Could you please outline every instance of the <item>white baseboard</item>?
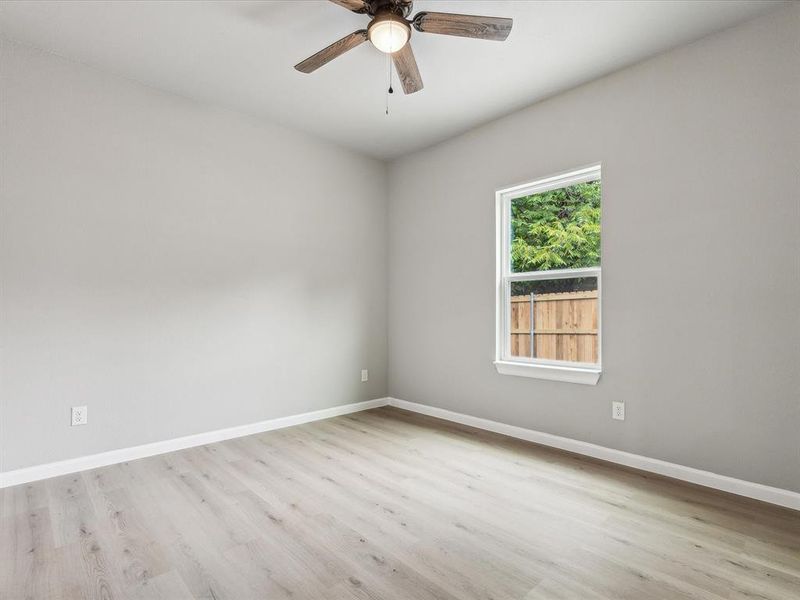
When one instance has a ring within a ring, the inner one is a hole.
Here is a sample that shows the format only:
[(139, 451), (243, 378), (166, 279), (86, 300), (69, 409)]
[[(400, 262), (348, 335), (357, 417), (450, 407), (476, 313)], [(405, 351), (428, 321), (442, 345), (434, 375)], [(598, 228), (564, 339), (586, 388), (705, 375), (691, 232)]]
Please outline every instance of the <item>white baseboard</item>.
[(746, 481), (710, 472), (605, 447), (590, 443), (454, 412), (448, 410), (389, 397), (388, 404), (392, 406), (477, 428), (587, 456), (657, 474), (789, 508), (800, 511), (800, 493)]
[(389, 405), (442, 419), (622, 465), (794, 509), (800, 511), (800, 493), (751, 482), (576, 440), (425, 405), (393, 398), (381, 398), (304, 413), (127, 448), (5, 472), (0, 472), (0, 488), (8, 487), (48, 478), (226, 440)]
[(0, 489), (39, 480), (179, 450), (282, 428), (388, 405), (388, 397), (337, 406), (316, 411), (272, 419), (245, 425), (212, 431), (126, 448), (45, 464), (0, 473)]

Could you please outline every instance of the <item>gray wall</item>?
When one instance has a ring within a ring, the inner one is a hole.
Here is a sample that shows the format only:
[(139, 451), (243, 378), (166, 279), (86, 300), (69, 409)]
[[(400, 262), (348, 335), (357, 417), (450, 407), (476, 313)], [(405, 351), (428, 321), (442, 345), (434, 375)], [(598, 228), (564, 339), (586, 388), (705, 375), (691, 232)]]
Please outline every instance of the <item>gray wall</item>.
[[(0, 470), (7, 470), (386, 395), (386, 273), (389, 266), (390, 391), (392, 395), (738, 477), (800, 491), (800, 203), (800, 116), (800, 6), (795, 6), (609, 76), (389, 165), (389, 262), (385, 166), (285, 129), (158, 91), (2, 40), (0, 51)], [(501, 376), (493, 369), (494, 311), (494, 189), (600, 160), (604, 163), (604, 375), (596, 387)], [(88, 404), (89, 425), (70, 428), (69, 406)], [(610, 401), (627, 401), (627, 421), (610, 420)], [(360, 368), (370, 368), (370, 383), (359, 383)]]
[[(0, 66), (2, 92), (0, 222), (1, 325), (0, 470), (6, 470), (384, 396), (386, 392), (386, 165), (263, 122), (204, 106), (5, 41)], [(70, 406), (89, 406), (89, 425), (69, 427)], [(360, 368), (370, 368), (370, 382), (360, 384)]]
[[(390, 172), (389, 393), (394, 396), (800, 492), (800, 195), (800, 55), (798, 51), (800, 6), (794, 6), (611, 75), (392, 164)], [(494, 190), (597, 161), (603, 162), (603, 376), (596, 387), (497, 375), (492, 363), (494, 344)], [(611, 400), (626, 401), (627, 421), (610, 419)]]

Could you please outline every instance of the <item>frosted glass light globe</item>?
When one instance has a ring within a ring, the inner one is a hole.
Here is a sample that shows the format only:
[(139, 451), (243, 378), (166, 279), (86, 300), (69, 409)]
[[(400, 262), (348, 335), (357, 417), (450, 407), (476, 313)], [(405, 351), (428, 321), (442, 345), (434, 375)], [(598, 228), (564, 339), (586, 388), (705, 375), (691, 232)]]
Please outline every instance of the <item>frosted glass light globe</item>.
[(406, 22), (393, 15), (387, 15), (387, 17), (382, 19), (380, 17), (371, 23), (368, 32), (368, 36), (372, 44), (380, 51), (386, 53), (393, 53), (401, 49), (408, 42), (410, 35), (410, 29)]

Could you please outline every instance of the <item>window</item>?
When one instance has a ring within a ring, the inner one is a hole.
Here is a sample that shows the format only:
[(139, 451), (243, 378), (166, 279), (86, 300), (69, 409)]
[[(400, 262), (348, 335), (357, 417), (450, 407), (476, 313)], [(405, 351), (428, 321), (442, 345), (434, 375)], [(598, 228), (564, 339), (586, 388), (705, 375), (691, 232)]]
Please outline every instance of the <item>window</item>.
[(497, 342), (495, 364), (499, 373), (590, 384), (597, 384), (601, 370), (601, 270), (600, 265), (601, 167), (596, 165), (497, 192)]

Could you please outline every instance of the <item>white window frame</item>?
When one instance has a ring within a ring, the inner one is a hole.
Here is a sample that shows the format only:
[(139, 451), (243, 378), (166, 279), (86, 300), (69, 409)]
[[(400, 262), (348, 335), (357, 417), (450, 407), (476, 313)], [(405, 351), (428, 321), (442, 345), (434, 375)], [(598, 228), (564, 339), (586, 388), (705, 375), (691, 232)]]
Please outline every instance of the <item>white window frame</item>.
[[(496, 232), (497, 254), (496, 305), (496, 344), (494, 364), (499, 374), (521, 376), (593, 385), (597, 384), (602, 371), (602, 293), (601, 266), (596, 267), (515, 273), (511, 272), (510, 248), (511, 244), (511, 203), (514, 199), (572, 185), (601, 179), (601, 163), (543, 178), (530, 183), (502, 189), (496, 192)], [(598, 363), (582, 363), (511, 356), (510, 345), (510, 286), (511, 282), (560, 279), (558, 278), (596, 277), (598, 293)]]

